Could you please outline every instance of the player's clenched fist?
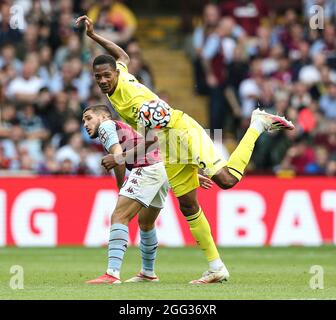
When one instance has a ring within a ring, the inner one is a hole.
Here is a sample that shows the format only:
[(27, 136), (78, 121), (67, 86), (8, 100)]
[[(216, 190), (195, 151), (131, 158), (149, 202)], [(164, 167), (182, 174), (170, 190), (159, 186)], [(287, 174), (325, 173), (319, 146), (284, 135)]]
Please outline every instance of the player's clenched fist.
[(101, 164), (107, 171), (111, 171), (110, 170), (117, 166), (125, 163), (125, 160), (122, 154), (115, 155), (109, 154), (102, 158)]
[(88, 36), (89, 36), (93, 35), (94, 31), (93, 27), (93, 23), (91, 19), (85, 15), (82, 16), (78, 18), (77, 17), (76, 24), (77, 28), (82, 20), (83, 21), (84, 21), (86, 28), (86, 32)]

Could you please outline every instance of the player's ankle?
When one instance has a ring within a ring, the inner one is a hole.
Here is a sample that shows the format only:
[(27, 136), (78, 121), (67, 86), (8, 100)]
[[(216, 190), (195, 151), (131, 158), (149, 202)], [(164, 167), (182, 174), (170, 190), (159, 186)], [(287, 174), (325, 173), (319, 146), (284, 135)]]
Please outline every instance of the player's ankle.
[(250, 128), (251, 128), (255, 130), (261, 134), (265, 131), (265, 127), (261, 120), (259, 119), (255, 119), (252, 123), (251, 121)]
[(218, 258), (214, 260), (209, 262), (209, 269), (213, 271), (216, 271), (221, 269), (224, 265), (224, 264), (220, 258)]
[(141, 272), (142, 274), (148, 277), (154, 277), (156, 276), (154, 270), (146, 270), (142, 269)]
[(120, 279), (120, 271), (115, 269), (107, 269), (106, 273), (109, 275), (110, 275), (116, 278)]

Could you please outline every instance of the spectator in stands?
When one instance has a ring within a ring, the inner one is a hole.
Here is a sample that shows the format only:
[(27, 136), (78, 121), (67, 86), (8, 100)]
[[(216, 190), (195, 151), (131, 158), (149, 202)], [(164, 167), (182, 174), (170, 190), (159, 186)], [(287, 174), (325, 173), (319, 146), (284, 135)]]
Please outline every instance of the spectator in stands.
[(293, 89), (291, 100), (291, 106), (297, 109), (299, 109), (303, 107), (306, 107), (310, 105), (312, 101), (312, 98), (309, 92), (308, 93), (308, 88), (306, 84), (302, 82), (298, 82), (294, 84)]
[(25, 132), (26, 139), (31, 140), (45, 140), (49, 137), (49, 133), (47, 129), (45, 128), (41, 118), (37, 115), (36, 115), (34, 106), (32, 104), (28, 104), (23, 107), (21, 112), (18, 113), (18, 120), (20, 125), (23, 129)]
[(68, 106), (69, 104), (69, 98), (67, 94), (63, 91), (60, 92), (56, 94), (55, 93), (54, 101), (51, 102), (51, 107), (50, 105), (49, 111), (46, 115), (45, 121), (47, 126), (51, 132), (52, 137), (53, 136), (58, 133), (62, 133), (63, 131), (63, 126), (66, 119), (72, 115), (72, 113)]
[(69, 159), (63, 159), (59, 164), (59, 169), (56, 173), (56, 174), (61, 175), (72, 175), (76, 173), (76, 168), (74, 168), (74, 166), (71, 160)]
[(59, 165), (56, 160), (56, 149), (49, 141), (47, 141), (42, 144), (43, 159), (38, 163), (37, 168), (37, 173), (42, 175), (55, 174), (59, 171)]
[(41, 88), (35, 101), (33, 105), (36, 111), (36, 113), (41, 119), (45, 127), (48, 128), (47, 117), (48, 119), (48, 114), (53, 107), (52, 102), (53, 102), (53, 98), (50, 92), (47, 87), (42, 87), (44, 88)]
[(239, 88), (241, 83), (248, 75), (248, 68), (249, 70), (248, 61), (248, 57), (244, 50), (244, 44), (238, 43), (234, 50), (233, 57), (232, 61), (228, 64), (227, 69), (227, 84), (225, 90), (225, 96), (232, 111), (234, 118), (239, 121), (234, 124), (238, 127), (240, 126), (239, 122), (241, 115), (241, 106), (239, 96)]
[(37, 56), (35, 54), (29, 56), (25, 59), (22, 72), (22, 76), (16, 78), (9, 83), (6, 93), (8, 98), (18, 103), (33, 103), (37, 97), (39, 91), (44, 85), (43, 80), (37, 75), (37, 71), (39, 64)]
[(314, 138), (314, 144), (323, 146), (328, 150), (329, 154), (336, 154), (336, 124), (335, 120), (324, 120), (324, 128), (322, 129), (318, 132), (317, 133)]
[(311, 65), (310, 48), (309, 42), (308, 42), (304, 40), (298, 43), (298, 50), (296, 53), (296, 55), (291, 57), (291, 69), (293, 76), (293, 81), (297, 81), (298, 79), (299, 73), (302, 68), (306, 65)]
[(242, 112), (242, 116), (245, 121), (248, 121), (253, 110), (257, 104), (258, 99), (261, 97), (261, 92), (260, 88), (262, 87), (263, 79), (263, 75), (261, 61), (260, 59), (256, 59), (251, 63), (250, 68), (250, 73), (249, 77), (240, 83), (239, 90), (239, 95), (241, 103)]
[(62, 46), (58, 48), (55, 54), (54, 61), (55, 64), (58, 69), (61, 69), (65, 61), (70, 59), (73, 58), (79, 58), (81, 62), (85, 63), (89, 61), (89, 54), (85, 48), (82, 45), (80, 41), (79, 35), (75, 33), (72, 33), (69, 37), (67, 42)]
[(62, 165), (65, 160), (71, 160), (72, 170), (76, 171), (81, 161), (80, 155), (82, 147), (83, 147), (83, 141), (80, 133), (78, 132), (74, 132), (69, 138), (68, 143), (56, 151), (56, 159), (58, 163), (62, 166)]
[(281, 163), (282, 170), (293, 170), (296, 174), (301, 175), (305, 173), (305, 169), (308, 164), (316, 161), (315, 156), (314, 149), (309, 145), (307, 139), (309, 138), (302, 136), (297, 138), (293, 146), (288, 149), (284, 158)]
[(81, 101), (85, 101), (89, 97), (91, 84), (92, 84), (92, 79), (91, 75), (89, 71), (84, 69), (82, 62), (78, 58), (74, 57), (63, 63), (62, 67), (61, 72), (57, 72), (53, 77), (49, 86), (51, 92), (56, 93), (75, 87), (78, 91)]
[(39, 33), (39, 26), (36, 24), (29, 24), (26, 29), (23, 35), (23, 41), (20, 42), (16, 44), (17, 52), (17, 56), (20, 60), (24, 60), (30, 53), (37, 53), (39, 50), (41, 43), (40, 44)]
[(277, 44), (281, 44), (283, 47), (288, 42), (291, 36), (290, 35), (292, 26), (298, 23), (299, 21), (298, 16), (294, 9), (290, 8), (286, 10), (286, 11), (283, 18), (284, 20), (282, 24), (281, 25), (277, 25), (273, 28), (272, 35), (272, 43), (273, 45)]
[(154, 90), (151, 76), (146, 70), (142, 68), (142, 62), (141, 58), (137, 56), (133, 56), (130, 60), (130, 62), (128, 66), (129, 73), (133, 74), (138, 81), (143, 84), (147, 87), (152, 90)]
[(304, 171), (305, 174), (314, 175), (323, 175), (326, 173), (326, 169), (328, 162), (329, 156), (328, 151), (325, 147), (321, 146), (318, 146), (314, 148), (315, 157), (315, 161), (310, 162), (305, 166)]
[(336, 153), (335, 153), (333, 154), (332, 154), (329, 161), (328, 162), (326, 169), (326, 175), (329, 176), (336, 176)]
[(88, 17), (92, 19), (96, 30), (99, 30), (99, 34), (108, 39), (120, 45), (125, 44), (132, 38), (136, 29), (137, 25), (136, 18), (132, 11), (123, 4), (118, 1), (112, 0), (101, 0), (100, 2), (93, 5), (88, 12)]
[(15, 75), (21, 74), (22, 68), (22, 62), (18, 59), (16, 54), (16, 50), (13, 44), (9, 43), (6, 43), (8, 44), (4, 44), (1, 48), (0, 55), (0, 69), (6, 66), (11, 66), (15, 71)]
[(0, 139), (10, 138), (9, 137), (11, 128), (13, 125), (18, 123), (17, 115), (17, 111), (15, 107), (15, 105), (8, 103), (2, 106), (1, 105), (0, 122)]
[(289, 89), (291, 85), (293, 76), (291, 71), (290, 68), (290, 61), (287, 57), (283, 56), (278, 61), (278, 70), (272, 75), (272, 79), (276, 81), (277, 81), (279, 89), (283, 89), (287, 87)]
[(309, 86), (315, 85), (321, 81), (321, 71), (326, 64), (326, 57), (324, 54), (320, 53), (321, 54), (316, 54), (313, 58), (313, 64), (307, 65), (301, 68), (301, 69), (298, 76), (299, 80), (299, 81), (303, 82)]
[(58, 148), (63, 146), (66, 145), (70, 137), (75, 133), (80, 131), (80, 124), (77, 118), (73, 117), (74, 116), (69, 116), (65, 121), (62, 128), (62, 132), (59, 133), (54, 135), (53, 140), (53, 145), (57, 146)]
[(210, 129), (223, 128), (223, 118), (227, 117), (230, 112), (224, 96), (223, 92), (228, 80), (227, 75), (227, 67), (233, 60), (238, 39), (244, 36), (244, 32), (236, 31), (236, 25), (233, 19), (229, 17), (223, 17), (219, 22), (215, 31), (216, 32), (209, 36), (204, 46), (201, 57), (205, 72), (206, 83), (209, 89), (209, 103)]
[(327, 94), (321, 96), (320, 101), (319, 101), (322, 112), (323, 111), (326, 118), (336, 120), (336, 83), (331, 81), (328, 87), (328, 91)]
[(203, 13), (203, 20), (202, 25), (196, 28), (193, 34), (193, 50), (194, 48), (193, 61), (194, 70), (195, 86), (196, 92), (199, 94), (208, 94), (208, 87), (206, 83), (204, 71), (202, 63), (202, 59), (204, 47), (207, 40), (209, 36), (215, 33), (219, 21), (220, 15), (218, 7), (214, 4), (208, 4), (204, 6)]
[(220, 5), (220, 11), (222, 16), (230, 16), (234, 18), (238, 25), (242, 27), (249, 36), (254, 36), (258, 27), (261, 23), (262, 19), (268, 15), (268, 9), (264, 0), (225, 0)]
[(52, 20), (50, 24), (50, 30), (52, 30), (51, 34), (49, 39), (51, 47), (54, 53), (62, 44), (68, 43), (70, 37), (74, 31), (74, 26), (73, 22), (75, 17), (73, 10), (73, 0), (62, 0), (57, 2), (53, 9), (52, 16)]
[(52, 9), (51, 5), (50, 0), (15, 0), (14, 4), (19, 6), (23, 9), (25, 13), (25, 17), (28, 24), (32, 23), (34, 24), (38, 24), (42, 22), (47, 23), (49, 23), (50, 16)]
[(251, 57), (265, 58), (269, 57), (271, 50), (272, 45), (271, 40), (271, 30), (268, 28), (263, 26), (259, 26), (256, 31), (256, 37), (246, 45), (248, 45), (248, 52)]
[[(266, 81), (262, 83), (261, 90), (261, 97), (259, 100), (260, 104), (266, 109), (264, 110), (274, 110), (275, 108), (274, 103), (275, 105), (275, 101), (274, 100), (276, 96), (275, 97), (274, 90), (274, 85), (271, 81), (267, 82)], [(287, 105), (286, 103), (286, 107), (287, 109)], [(279, 113), (282, 114), (284, 113)]]
[(336, 41), (335, 36), (336, 34), (334, 25), (330, 24), (327, 24), (323, 30), (323, 38), (321, 39), (316, 40), (313, 44), (310, 51), (311, 55), (314, 56), (317, 54), (322, 53), (328, 58), (334, 58), (336, 54)]
[(11, 126), (8, 137), (0, 141), (4, 151), (4, 157), (8, 159), (10, 163), (9, 169), (19, 170), (21, 166), (20, 161), (20, 155), (24, 152), (21, 150), (26, 150), (25, 145), (26, 144), (25, 137), (25, 133), (22, 127), (17, 123), (16, 123)]
[(18, 149), (18, 158), (19, 168), (20, 170), (29, 171), (35, 171), (36, 167), (36, 162), (29, 153), (29, 152), (26, 148), (22, 147)]
[(138, 41), (134, 40), (133, 40), (128, 43), (126, 47), (126, 51), (130, 58), (130, 63), (128, 67), (129, 68), (129, 72), (135, 76), (139, 82), (145, 85), (152, 90), (154, 90), (154, 82), (153, 75), (151, 71), (149, 66), (144, 60), (139, 43)]
[(39, 68), (37, 73), (44, 83), (44, 85), (46, 85), (51, 82), (52, 79), (56, 72), (57, 71), (56, 66), (52, 61), (52, 51), (49, 45), (44, 45), (40, 48), (39, 53)]
[(5, 170), (10, 168), (10, 161), (6, 156), (4, 151), (4, 147), (1, 144), (1, 140), (0, 142), (0, 170)]

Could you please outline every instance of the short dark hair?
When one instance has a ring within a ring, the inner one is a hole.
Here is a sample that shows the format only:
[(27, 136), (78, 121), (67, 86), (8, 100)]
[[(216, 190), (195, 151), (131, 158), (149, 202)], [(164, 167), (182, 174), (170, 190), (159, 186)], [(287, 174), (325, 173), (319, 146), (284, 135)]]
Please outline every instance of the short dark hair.
[(85, 112), (90, 111), (95, 112), (93, 113), (99, 114), (103, 113), (107, 115), (111, 120), (112, 118), (112, 114), (109, 108), (105, 105), (92, 105), (94, 106), (89, 106), (84, 109), (83, 112), (83, 116)]
[(93, 62), (93, 67), (95, 67), (97, 65), (108, 64), (115, 70), (117, 66), (116, 67), (116, 62), (115, 58), (110, 55), (100, 55), (96, 57)]

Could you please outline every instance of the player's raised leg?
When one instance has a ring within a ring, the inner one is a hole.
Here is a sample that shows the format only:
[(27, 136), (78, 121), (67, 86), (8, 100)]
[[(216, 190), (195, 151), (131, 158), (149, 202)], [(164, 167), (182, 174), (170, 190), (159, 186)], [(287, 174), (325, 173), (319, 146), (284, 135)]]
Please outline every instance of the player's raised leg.
[(109, 241), (108, 248), (108, 267), (106, 273), (96, 279), (86, 282), (89, 284), (117, 284), (121, 283), (120, 278), (120, 271), (126, 249), (127, 251), (128, 241), (128, 223), (141, 209), (143, 205), (137, 201), (120, 195), (116, 207), (112, 215)]
[(138, 221), (140, 229), (140, 243), (139, 248), (141, 253), (142, 263), (142, 267), (140, 272), (135, 276), (125, 281), (126, 282), (158, 282), (159, 279), (155, 273), (154, 268), (158, 245), (158, 241), (155, 226), (155, 222), (162, 208), (150, 207), (148, 208), (144, 208), (139, 212), (138, 217)]
[(227, 163), (227, 167), (222, 168), (211, 178), (220, 188), (227, 189), (232, 187), (239, 181), (240, 181), (249, 162), (256, 142), (260, 135), (266, 131), (271, 132), (282, 129), (293, 130), (294, 126), (291, 121), (289, 121), (283, 117), (277, 115), (273, 115), (262, 111), (259, 109), (254, 110), (252, 114), (250, 126), (244, 136), (235, 150), (231, 155)]

